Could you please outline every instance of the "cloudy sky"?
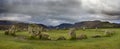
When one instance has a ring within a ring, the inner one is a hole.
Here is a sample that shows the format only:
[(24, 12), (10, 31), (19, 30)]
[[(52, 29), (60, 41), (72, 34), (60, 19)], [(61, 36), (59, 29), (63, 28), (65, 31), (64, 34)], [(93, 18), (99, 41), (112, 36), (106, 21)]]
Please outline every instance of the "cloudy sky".
[(107, 21), (111, 22), (120, 23), (120, 0), (0, 0), (0, 20), (8, 20), (19, 21), (26, 22), (39, 23), (47, 25), (58, 25), (62, 23), (73, 23), (83, 21), (91, 21), (96, 20)]

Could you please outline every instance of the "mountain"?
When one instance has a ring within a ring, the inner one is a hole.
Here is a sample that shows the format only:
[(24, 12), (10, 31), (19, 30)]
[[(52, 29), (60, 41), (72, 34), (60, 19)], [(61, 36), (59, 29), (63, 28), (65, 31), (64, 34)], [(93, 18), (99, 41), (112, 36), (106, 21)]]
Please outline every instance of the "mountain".
[(77, 28), (84, 28), (82, 27), (91, 28), (97, 28), (95, 27), (100, 28), (115, 28), (120, 27), (120, 24), (112, 23), (105, 21), (107, 22), (102, 22), (97, 20), (95, 21), (88, 21), (78, 22), (74, 24), (74, 27)]
[(85, 27), (86, 28), (120, 28), (120, 24), (112, 23), (105, 21), (107, 22), (104, 22), (96, 20), (97, 21), (86, 21), (78, 22), (74, 24), (64, 23), (54, 27), (52, 28), (63, 29), (76, 28), (80, 29), (81, 28)]
[(60, 29), (66, 29), (74, 27), (73, 26), (73, 24), (65, 23), (61, 24), (57, 26), (55, 26), (55, 28)]
[[(4, 30), (9, 28), (12, 24), (15, 24), (19, 22), (12, 21), (2, 20), (0, 20), (0, 21), (0, 30)], [(21, 24), (19, 24), (19, 25), (20, 25)]]
[[(4, 30), (8, 29), (11, 25), (15, 25), (20, 29), (27, 29), (28, 25), (32, 23), (28, 23), (16, 21), (12, 21), (4, 20), (0, 20), (0, 30)], [(41, 26), (45, 28), (47, 28), (47, 26), (42, 24), (37, 24), (35, 25)]]
[[(75, 28), (79, 28), (77, 29), (85, 27), (86, 28), (97, 28), (95, 27), (100, 28), (120, 28), (120, 24), (112, 23), (106, 21), (106, 22), (99, 21), (95, 20), (97, 21), (86, 21), (78, 22), (74, 24), (64, 23), (57, 26), (47, 26), (43, 24), (36, 24), (38, 25), (48, 29), (64, 29)], [(4, 20), (0, 20), (0, 30), (4, 30), (9, 28), (11, 25), (15, 24), (16, 25), (21, 29), (26, 28), (27, 30), (27, 27), (30, 23), (21, 22), (17, 21), (10, 21)]]
[(0, 20), (0, 25), (11, 25), (17, 22), (14, 21), (10, 21), (4, 20)]

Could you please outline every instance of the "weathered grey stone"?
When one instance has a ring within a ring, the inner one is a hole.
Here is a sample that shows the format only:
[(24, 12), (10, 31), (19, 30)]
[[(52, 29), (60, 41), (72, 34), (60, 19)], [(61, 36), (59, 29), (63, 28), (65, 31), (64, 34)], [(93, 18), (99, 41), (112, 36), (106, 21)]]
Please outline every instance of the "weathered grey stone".
[(82, 40), (83, 39), (87, 39), (87, 35), (83, 34), (80, 34), (77, 38), (77, 39)]

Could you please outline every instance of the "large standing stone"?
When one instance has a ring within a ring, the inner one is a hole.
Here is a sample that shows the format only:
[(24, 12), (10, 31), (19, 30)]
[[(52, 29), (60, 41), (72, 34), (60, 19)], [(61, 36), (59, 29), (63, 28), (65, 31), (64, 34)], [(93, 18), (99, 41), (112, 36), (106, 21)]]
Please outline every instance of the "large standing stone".
[(73, 28), (69, 30), (70, 39), (72, 40), (77, 38), (76, 37), (75, 29)]

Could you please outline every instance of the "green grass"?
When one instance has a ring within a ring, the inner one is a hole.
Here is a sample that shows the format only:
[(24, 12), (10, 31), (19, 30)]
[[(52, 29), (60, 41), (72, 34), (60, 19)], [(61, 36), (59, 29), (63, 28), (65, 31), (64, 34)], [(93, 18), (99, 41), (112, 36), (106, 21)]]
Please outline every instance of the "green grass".
[[(120, 28), (115, 28), (111, 29), (108, 29), (116, 32), (116, 34), (111, 37), (94, 38), (91, 38), (92, 35), (98, 34), (102, 34), (105, 32), (101, 31), (106, 29), (98, 29), (99, 31), (94, 30), (96, 29), (88, 29), (85, 31), (81, 30), (77, 30), (77, 32), (76, 30), (77, 36), (82, 33), (82, 34), (86, 34), (88, 37), (88, 39), (82, 40), (61, 40), (57, 41), (53, 40), (31, 40), (18, 38), (10, 36), (4, 35), (4, 32), (2, 31), (0, 31), (0, 49), (120, 49)], [(51, 37), (54, 39), (58, 38), (60, 36), (64, 36), (68, 39), (69, 39), (68, 30), (50, 30), (52, 31), (48, 31), (46, 32), (50, 34), (50, 38)], [(27, 37), (30, 35), (26, 32), (17, 32), (17, 35), (25, 36)]]

